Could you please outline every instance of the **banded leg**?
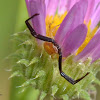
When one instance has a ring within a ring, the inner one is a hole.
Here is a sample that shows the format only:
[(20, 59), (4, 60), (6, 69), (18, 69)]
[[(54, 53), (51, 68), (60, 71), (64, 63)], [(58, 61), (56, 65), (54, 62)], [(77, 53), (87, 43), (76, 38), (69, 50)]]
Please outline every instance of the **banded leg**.
[(76, 80), (73, 79), (67, 75), (62, 71), (62, 54), (61, 49), (57, 43), (55, 42), (56, 43), (52, 43), (57, 47), (59, 56), (58, 62), (59, 66), (60, 75), (63, 77), (69, 82), (74, 85), (75, 84), (77, 83), (89, 74), (89, 72), (87, 73), (82, 77)]
[(63, 77), (69, 82), (74, 85), (75, 84), (79, 82), (81, 80), (90, 73), (88, 72), (87, 74), (80, 78), (76, 80), (73, 79), (65, 74), (62, 70), (62, 54), (60, 46), (58, 45), (54, 39), (44, 36), (41, 35), (35, 32), (35, 31), (32, 27), (28, 21), (33, 18), (37, 16), (38, 15), (40, 14), (35, 14), (24, 22), (26, 23), (26, 24), (31, 33), (34, 37), (43, 41), (45, 41), (53, 43), (54, 47), (55, 45), (58, 50), (59, 57), (58, 62), (59, 67), (60, 75)]

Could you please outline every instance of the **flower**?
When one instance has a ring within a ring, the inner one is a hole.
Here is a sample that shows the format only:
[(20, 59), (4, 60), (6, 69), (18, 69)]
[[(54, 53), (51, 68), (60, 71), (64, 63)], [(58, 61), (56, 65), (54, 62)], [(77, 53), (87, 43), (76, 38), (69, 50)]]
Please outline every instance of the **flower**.
[[(78, 2), (74, 5), (68, 13), (66, 16), (66, 8), (61, 6), (62, 4), (61, 0), (59, 3), (57, 0), (49, 0), (51, 1), (43, 0), (26, 0), (27, 8), (28, 8), (29, 16), (31, 16), (37, 13), (39, 13), (39, 16), (35, 17), (37, 18), (32, 19), (32, 24), (36, 32), (42, 35), (50, 37), (55, 39), (55, 40), (60, 46), (62, 50), (63, 57), (66, 57), (75, 52), (80, 46), (83, 42), (86, 36), (87, 30), (86, 26), (83, 24), (85, 15), (86, 13), (87, 6), (87, 2), (86, 0)], [(44, 43), (44, 47), (46, 51), (50, 54), (56, 53), (56, 51), (54, 51), (53, 46), (48, 43)], [(56, 14), (55, 15), (57, 8), (58, 6), (58, 13)]]
[[(62, 49), (63, 58), (64, 57), (66, 57), (73, 53), (80, 47), (80, 48), (77, 53), (77, 54), (81, 52), (85, 47), (89, 45), (88, 42), (91, 40), (98, 28), (96, 26), (99, 21), (100, 16), (96, 17), (100, 9), (100, 5), (99, 7), (97, 1), (88, 0), (88, 4), (86, 0), (83, 1), (81, 0), (79, 2), (75, 0), (74, 2), (64, 0), (63, 2), (60, 0), (59, 1), (59, 2), (56, 0), (49, 0), (51, 1), (45, 0), (26, 0), (27, 8), (28, 8), (29, 16), (31, 16), (35, 14), (35, 13), (39, 13), (41, 15), (33, 19), (32, 20), (32, 24), (36, 32), (42, 35), (50, 37), (55, 39), (55, 41), (59, 44)], [(44, 43), (44, 47), (47, 52), (52, 55), (52, 54), (57, 53), (53, 47), (50, 43)], [(88, 31), (87, 38), (86, 35), (87, 31), (86, 26), (82, 23), (85, 23), (88, 27)], [(82, 57), (78, 57), (80, 54), (75, 58), (78, 59)], [(66, 15), (67, 10), (69, 10), (68, 14)], [(92, 58), (95, 58), (92, 53)], [(57, 8), (58, 8), (58, 12), (56, 13)], [(94, 61), (98, 59), (98, 57), (97, 57)], [(85, 40), (84, 44), (83, 42), (85, 38)], [(82, 46), (81, 47), (82, 42), (83, 44)], [(66, 6), (69, 5), (70, 3), (70, 6)], [(92, 43), (94, 46), (93, 42)], [(89, 26), (88, 24), (89, 22)], [(87, 53), (86, 54), (87, 56)], [(85, 57), (85, 54), (84, 55)]]

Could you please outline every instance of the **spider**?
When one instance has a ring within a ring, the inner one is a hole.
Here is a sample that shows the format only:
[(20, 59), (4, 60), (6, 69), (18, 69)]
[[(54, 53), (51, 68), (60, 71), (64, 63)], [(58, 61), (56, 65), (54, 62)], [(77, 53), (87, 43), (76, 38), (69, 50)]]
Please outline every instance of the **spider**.
[(35, 17), (39, 15), (40, 14), (34, 14), (34, 15), (27, 19), (25, 22), (29, 30), (32, 35), (33, 36), (38, 39), (43, 40), (41, 41), (46, 41), (51, 43), (57, 48), (59, 56), (58, 61), (59, 69), (60, 75), (66, 79), (67, 81), (73, 85), (77, 83), (89, 74), (89, 72), (88, 72), (82, 77), (76, 80), (73, 79), (67, 75), (62, 71), (62, 54), (60, 46), (58, 45), (54, 39), (44, 36), (41, 35), (35, 32), (35, 31), (29, 22), (29, 20), (30, 20)]

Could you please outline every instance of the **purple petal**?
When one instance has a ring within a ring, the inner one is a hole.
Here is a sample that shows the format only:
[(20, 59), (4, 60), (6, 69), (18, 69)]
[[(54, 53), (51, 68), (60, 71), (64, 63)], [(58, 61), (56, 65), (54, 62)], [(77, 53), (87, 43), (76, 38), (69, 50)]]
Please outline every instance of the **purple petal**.
[(95, 0), (88, 0), (88, 7), (87, 12), (85, 18), (86, 23), (88, 23), (91, 17), (93, 10), (94, 10)]
[(63, 40), (67, 33), (68, 36), (72, 30), (78, 26), (78, 25), (83, 23), (86, 11), (87, 7), (87, 0), (80, 0), (80, 2), (76, 3), (69, 12), (61, 24), (56, 34), (55, 39), (58, 44), (61, 45)]
[(100, 4), (99, 6), (94, 13), (92, 18), (91, 19), (91, 24), (92, 22), (91, 26), (92, 31), (93, 30), (99, 22), (100, 20)]
[(92, 56), (92, 62), (93, 62), (100, 58), (100, 44), (95, 48), (94, 53), (93, 51), (91, 58)]
[(50, 16), (52, 15), (53, 17), (57, 9), (58, 4), (58, 0), (49, 0), (48, 6), (47, 9), (47, 15), (51, 15)]
[(99, 43), (100, 45), (100, 28), (94, 37), (93, 37), (84, 49), (84, 50), (75, 57), (76, 60), (83, 59), (83, 60), (86, 59), (90, 54), (91, 56), (91, 54), (95, 49), (98, 45)]
[(26, 3), (29, 14), (29, 16), (31, 16), (37, 13), (40, 14), (32, 19), (32, 24), (35, 31), (39, 34), (41, 34), (45, 36), (46, 32), (45, 19), (45, 4), (44, 0), (26, 0)]
[(80, 24), (82, 25), (77, 26), (69, 35), (66, 39), (66, 36), (64, 40), (62, 47), (61, 45), (63, 56), (65, 57), (76, 51), (76, 49), (78, 49), (81, 45), (85, 39), (87, 32), (87, 28), (84, 24)]

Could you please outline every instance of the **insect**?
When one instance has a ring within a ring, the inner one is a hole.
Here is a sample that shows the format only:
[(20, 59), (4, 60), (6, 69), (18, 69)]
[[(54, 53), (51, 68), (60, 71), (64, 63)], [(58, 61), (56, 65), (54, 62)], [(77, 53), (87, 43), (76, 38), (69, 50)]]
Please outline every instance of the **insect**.
[(59, 56), (58, 60), (59, 70), (61, 76), (63, 77), (69, 82), (73, 85), (77, 83), (89, 74), (89, 72), (87, 73), (82, 77), (76, 80), (73, 79), (67, 75), (62, 71), (62, 54), (60, 46), (58, 45), (54, 39), (44, 36), (41, 35), (35, 32), (35, 31), (29, 22), (29, 20), (30, 20), (35, 17), (40, 15), (38, 14), (34, 14), (34, 15), (27, 19), (25, 22), (32, 35), (33, 36), (38, 39), (42, 40), (43, 41), (50, 42), (51, 43), (57, 48)]

